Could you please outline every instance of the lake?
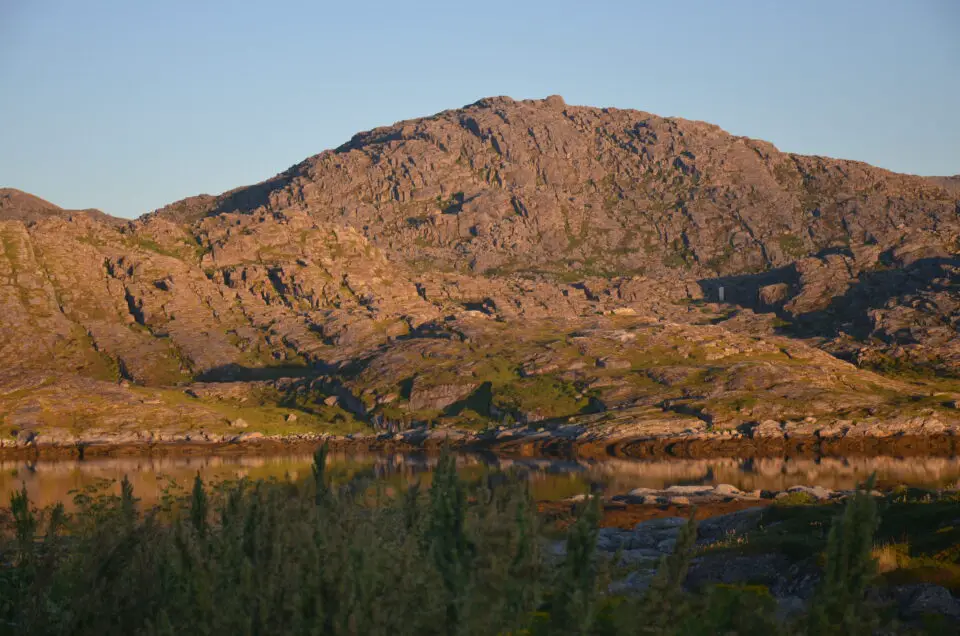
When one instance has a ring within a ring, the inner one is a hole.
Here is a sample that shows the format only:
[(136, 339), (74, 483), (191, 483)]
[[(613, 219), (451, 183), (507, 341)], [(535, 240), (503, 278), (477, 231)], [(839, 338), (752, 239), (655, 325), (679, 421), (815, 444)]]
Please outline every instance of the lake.
[[(952, 488), (960, 486), (960, 457), (878, 457), (655, 459), (578, 459), (501, 457), (484, 453), (458, 453), (458, 466), (465, 475), (479, 475), (492, 467), (519, 470), (529, 482), (536, 500), (556, 500), (585, 492), (592, 487), (614, 495), (639, 487), (662, 488), (669, 486), (728, 483), (744, 490), (781, 490), (796, 485), (818, 485), (831, 489), (851, 489), (875, 471), (880, 489), (901, 484), (932, 488)], [(50, 460), (0, 459), (0, 508), (8, 505), (10, 492), (25, 484), (33, 502), (42, 507), (59, 501), (70, 502), (75, 491), (95, 485), (117, 491), (117, 483), (125, 474), (133, 484), (135, 493), (146, 505), (156, 501), (165, 489), (188, 488), (198, 472), (207, 483), (243, 478), (302, 478), (311, 474), (312, 454), (301, 452), (287, 455), (244, 455), (97, 457), (82, 460)], [(428, 484), (436, 455), (358, 452), (354, 453), (331, 453), (328, 464), (331, 479), (342, 481), (363, 477), (383, 483), (386, 488), (400, 489), (418, 480)]]

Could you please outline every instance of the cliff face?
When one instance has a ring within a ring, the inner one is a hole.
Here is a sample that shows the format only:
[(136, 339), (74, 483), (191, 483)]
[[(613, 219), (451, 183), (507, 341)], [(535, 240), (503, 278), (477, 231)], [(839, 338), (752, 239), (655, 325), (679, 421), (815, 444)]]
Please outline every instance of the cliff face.
[[(214, 431), (238, 420), (267, 431), (317, 431), (431, 420), (465, 426), (498, 419), (554, 419), (640, 409), (683, 426), (687, 420), (731, 426), (768, 419), (885, 417), (920, 407), (924, 417), (955, 418), (951, 403), (960, 366), (960, 198), (948, 182), (891, 173), (861, 163), (781, 153), (765, 142), (730, 136), (715, 126), (630, 111), (568, 106), (558, 97), (522, 103), (502, 97), (360, 134), (336, 150), (322, 152), (262, 184), (176, 203), (129, 223), (91, 211), (69, 212), (18, 191), (0, 191), (0, 363), (0, 409), (11, 432), (123, 430), (140, 437)], [(948, 395), (906, 408), (896, 395)], [(72, 390), (88, 396), (82, 404), (69, 405)]]

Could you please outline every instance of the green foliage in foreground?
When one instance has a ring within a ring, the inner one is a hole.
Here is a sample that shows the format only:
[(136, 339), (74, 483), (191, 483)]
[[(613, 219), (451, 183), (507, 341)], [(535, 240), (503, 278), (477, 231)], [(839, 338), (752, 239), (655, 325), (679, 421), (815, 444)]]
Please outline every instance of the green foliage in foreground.
[(367, 483), (334, 487), (325, 476), (325, 450), (318, 451), (313, 475), (301, 482), (238, 482), (210, 488), (197, 477), (191, 494), (142, 512), (126, 479), (119, 496), (79, 497), (80, 510), (68, 516), (61, 505), (41, 512), (31, 508), (25, 491), (14, 494), (0, 540), (0, 634), (172, 635), (177, 634), (514, 634), (675, 634), (860, 633), (878, 627), (865, 608), (865, 585), (872, 571), (870, 547), (877, 514), (868, 496), (854, 497), (831, 534), (820, 610), (789, 623), (775, 617), (776, 603), (764, 588), (718, 586), (693, 594), (681, 586), (695, 550), (696, 526), (693, 518), (679, 535), (675, 553), (664, 559), (646, 594), (630, 598), (608, 595), (609, 570), (595, 553), (600, 513), (597, 499), (590, 499), (569, 531), (564, 557), (546, 555), (536, 513), (525, 483), (513, 476), (495, 473), (469, 483), (457, 474), (452, 456), (442, 456), (429, 492), (414, 486), (396, 498)]

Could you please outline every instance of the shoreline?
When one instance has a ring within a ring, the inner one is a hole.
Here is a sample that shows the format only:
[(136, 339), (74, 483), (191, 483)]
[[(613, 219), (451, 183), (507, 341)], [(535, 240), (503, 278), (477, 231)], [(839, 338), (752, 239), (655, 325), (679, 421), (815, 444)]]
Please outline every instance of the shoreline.
[(299, 451), (308, 452), (326, 443), (332, 450), (383, 452), (438, 452), (445, 445), (463, 452), (490, 452), (505, 456), (577, 457), (587, 459), (619, 458), (624, 459), (705, 459), (721, 457), (750, 458), (785, 457), (838, 457), (849, 456), (948, 457), (960, 454), (960, 436), (951, 431), (932, 434), (885, 434), (826, 437), (807, 435), (775, 437), (753, 437), (729, 434), (725, 431), (711, 434), (640, 436), (595, 436), (571, 435), (569, 431), (525, 430), (500, 431), (493, 434), (451, 429), (419, 429), (403, 433), (372, 435), (277, 435), (247, 434), (229, 439), (185, 436), (179, 438), (138, 441), (119, 436), (46, 443), (36, 437), (28, 443), (0, 445), (0, 459), (83, 459), (87, 457), (222, 455), (276, 455)]

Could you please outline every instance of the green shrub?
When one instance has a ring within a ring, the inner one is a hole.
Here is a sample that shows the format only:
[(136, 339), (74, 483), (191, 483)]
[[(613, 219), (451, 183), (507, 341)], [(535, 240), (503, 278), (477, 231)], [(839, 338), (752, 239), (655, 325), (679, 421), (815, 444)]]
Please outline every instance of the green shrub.
[(818, 634), (873, 634), (879, 626), (875, 611), (865, 601), (867, 585), (871, 582), (877, 571), (877, 564), (873, 557), (874, 535), (879, 524), (876, 501), (869, 493), (873, 488), (874, 479), (872, 476), (861, 491), (847, 501), (842, 515), (832, 524), (827, 543), (825, 571), (818, 590), (812, 602), (812, 610), (810, 616), (810, 632)]
[(683, 586), (695, 549), (697, 534), (697, 526), (694, 511), (678, 535), (673, 553), (663, 558), (657, 571), (644, 597), (639, 614), (643, 621), (639, 628), (639, 633), (656, 634), (664, 633), (676, 626), (678, 621), (688, 610)]
[[(850, 499), (832, 527), (826, 549), (824, 575), (808, 616), (790, 622), (776, 617), (776, 604), (765, 587), (716, 585), (700, 591), (684, 587), (696, 548), (697, 527), (694, 517), (679, 531), (674, 552), (663, 559), (644, 596), (635, 599), (606, 593), (606, 565), (596, 552), (601, 501), (590, 497), (567, 533), (565, 557), (551, 560), (540, 552), (544, 538), (527, 484), (516, 475), (491, 472), (469, 478), (458, 472), (454, 455), (444, 451), (427, 493), (416, 483), (395, 497), (362, 472), (345, 482), (329, 479), (325, 447), (316, 452), (313, 474), (305, 479), (207, 484), (197, 477), (190, 492), (171, 492), (155, 507), (141, 511), (128, 480), (121, 482), (119, 496), (88, 490), (75, 495), (76, 511), (67, 516), (62, 505), (41, 512), (31, 507), (25, 488), (13, 494), (8, 510), (0, 512), (0, 634), (46, 635), (301, 634), (505, 634), (759, 634), (764, 633), (867, 634), (890, 628), (867, 600), (867, 587), (876, 581), (872, 553), (878, 513), (873, 498), (863, 492)], [(823, 510), (780, 509), (780, 516), (826, 514)]]
[(775, 500), (775, 504), (781, 506), (790, 506), (813, 505), (819, 501), (814, 496), (807, 492), (799, 491), (794, 491), (779, 497)]
[(789, 633), (783, 624), (776, 619), (776, 602), (767, 589), (759, 586), (716, 585), (711, 587), (701, 596), (695, 599), (688, 612), (678, 620), (679, 627), (678, 632), (690, 636), (712, 636), (716, 634), (744, 634), (742, 635)]
[(10, 514), (0, 516), (0, 634), (24, 634), (488, 634), (529, 628), (541, 600), (542, 561), (538, 546), (540, 530), (525, 483), (510, 475), (466, 483), (457, 473), (453, 457), (446, 453), (427, 497), (417, 487), (394, 499), (363, 476), (336, 488), (326, 479), (326, 450), (317, 452), (313, 476), (303, 481), (237, 482), (210, 486), (197, 477), (190, 493), (173, 494), (156, 507), (141, 513), (128, 481), (121, 484), (119, 497), (89, 491), (76, 494), (77, 511), (65, 519), (62, 506), (43, 512), (31, 508), (25, 489), (14, 494)]
[(461, 604), (473, 576), (472, 568), (475, 548), (467, 534), (465, 525), (467, 508), (465, 490), (458, 476), (453, 455), (445, 447), (435, 471), (430, 494), (430, 511), (427, 532), (428, 551), (441, 578), (446, 592), (446, 633), (456, 633), (459, 628), (462, 612)]
[(784, 254), (793, 257), (798, 257), (803, 256), (806, 252), (803, 242), (800, 238), (792, 234), (782, 234), (778, 240), (779, 244)]
[(550, 634), (589, 634), (595, 619), (599, 595), (597, 562), (594, 555), (599, 531), (600, 507), (599, 497), (594, 496), (589, 498), (576, 521), (568, 532), (565, 558), (559, 571), (550, 603)]

